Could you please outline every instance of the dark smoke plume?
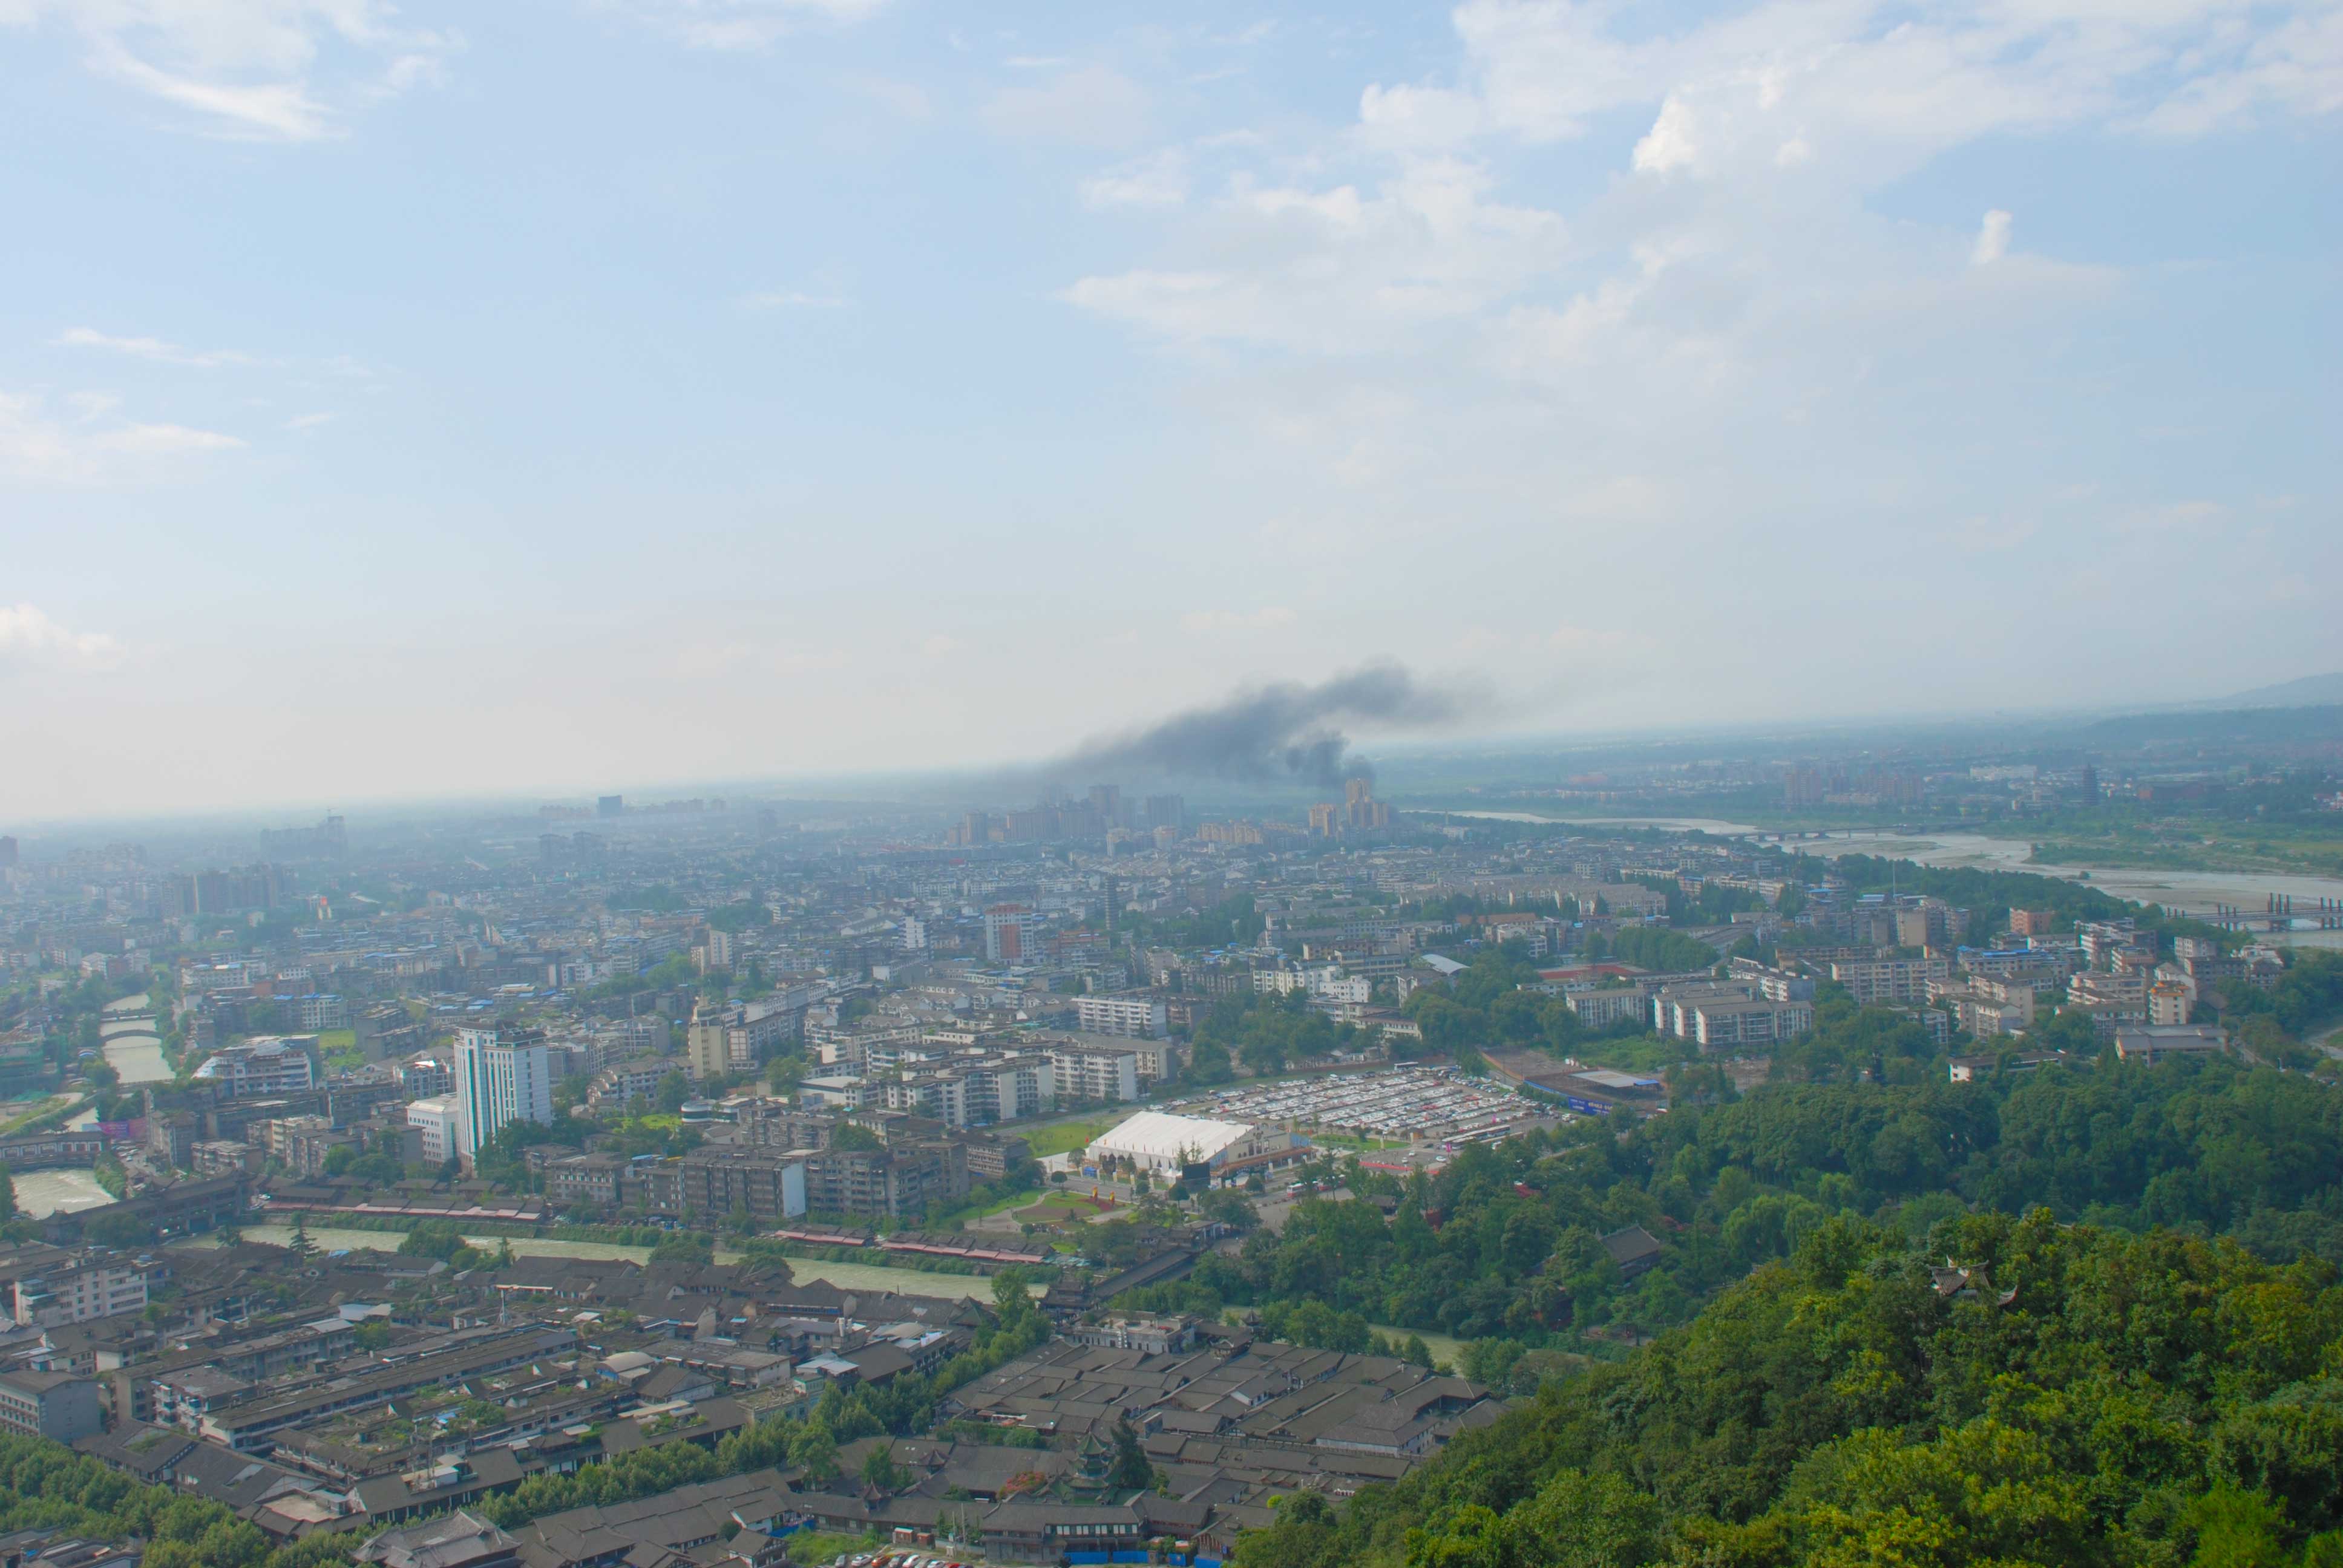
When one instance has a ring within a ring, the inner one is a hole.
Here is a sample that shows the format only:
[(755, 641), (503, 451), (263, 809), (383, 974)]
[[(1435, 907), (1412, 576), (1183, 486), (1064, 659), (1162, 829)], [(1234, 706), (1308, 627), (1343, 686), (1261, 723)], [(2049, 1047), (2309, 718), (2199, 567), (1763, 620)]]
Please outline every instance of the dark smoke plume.
[(1063, 776), (1113, 777), (1120, 773), (1204, 776), (1254, 781), (1285, 779), (1330, 787), (1373, 771), (1366, 759), (1351, 754), (1344, 725), (1430, 729), (1466, 719), (1474, 704), (1457, 691), (1419, 684), (1403, 667), (1380, 665), (1316, 684), (1282, 683), (1242, 692), (1214, 706), (1191, 710), (1132, 734), (1090, 742), (1055, 766)]

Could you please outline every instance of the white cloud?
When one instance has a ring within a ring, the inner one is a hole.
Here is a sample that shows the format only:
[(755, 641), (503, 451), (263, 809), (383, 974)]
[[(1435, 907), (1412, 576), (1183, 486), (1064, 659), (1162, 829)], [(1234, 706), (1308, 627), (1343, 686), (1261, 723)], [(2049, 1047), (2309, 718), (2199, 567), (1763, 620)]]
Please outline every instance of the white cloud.
[(233, 450), (246, 446), (239, 437), (169, 423), (132, 421), (113, 417), (121, 401), (111, 394), (75, 393), (64, 399), (73, 417), (64, 418), (50, 412), (45, 400), (36, 395), (0, 393), (0, 476), (35, 484), (75, 486), (142, 481), (167, 475), (174, 460)]
[(722, 50), (762, 49), (809, 24), (844, 25), (865, 20), (882, 9), (887, 0), (618, 0), (620, 5), (646, 23), (671, 34), (692, 46)]
[(854, 90), (900, 118), (908, 121), (924, 121), (933, 116), (934, 107), (929, 94), (916, 84), (882, 76), (859, 75), (850, 79), (850, 84)]
[(1956, 547), (1968, 553), (1998, 553), (2015, 549), (2034, 540), (2039, 530), (2037, 522), (2026, 518), (1982, 515), (1963, 519), (1951, 529), (1951, 538)]
[(942, 658), (958, 651), (964, 646), (960, 640), (945, 634), (934, 633), (924, 638), (920, 645), (921, 653), (930, 658)]
[(87, 327), (75, 327), (63, 332), (54, 341), (57, 346), (96, 349), (156, 362), (197, 368), (238, 367), (256, 367), (269, 363), (236, 351), (194, 351), (153, 337), (126, 337), (108, 335)]
[(2117, 531), (2136, 535), (2163, 535), (2207, 530), (2227, 523), (2232, 515), (2232, 508), (2223, 502), (2198, 498), (2140, 506), (2122, 514), (2114, 520)]
[(1323, 190), (1237, 182), (1212, 207), (1196, 240), (1202, 266), (1174, 270), (1146, 268), (1077, 280), (1065, 297), (1079, 307), (1180, 341), (1272, 343), (1322, 353), (1350, 354), (1392, 347), (1395, 341), (1472, 316), (1552, 269), (1561, 259), (1564, 228), (1555, 214), (1492, 201), (1486, 171), (1455, 159), (1414, 159), (1368, 194), (1349, 184)]
[(793, 642), (768, 643), (744, 638), (714, 642), (699, 641), (683, 645), (669, 653), (667, 663), (672, 673), (684, 678), (703, 679), (731, 676), (751, 677), (760, 675), (787, 677), (840, 669), (849, 663), (844, 650), (834, 648), (813, 647)]
[(455, 35), (398, 26), (395, 8), (384, 0), (0, 0), (0, 25), (32, 27), (55, 22), (81, 36), (92, 68), (155, 98), (195, 113), (200, 127), (215, 134), (297, 142), (336, 135), (347, 107), (437, 82), (444, 55), (460, 45)]
[(317, 428), (336, 419), (338, 416), (333, 412), (313, 412), (294, 417), (286, 421), (285, 429), (297, 432), (304, 432)]
[[(1771, 0), (1671, 33), (1623, 34), (1617, 7), (1558, 0), (1467, 0), (1453, 15), (1466, 55), (1466, 88), (1374, 87), (1361, 118), (1384, 136), (1401, 119), (1443, 143), (1495, 131), (1538, 142), (1579, 135), (1599, 114), (1663, 105), (1649, 146), (1659, 160), (1694, 147), (1727, 163), (1795, 137), (1859, 162), (1906, 162), (1927, 149), (1991, 133), (2097, 121), (2187, 134), (2267, 111), (2324, 115), (2343, 107), (2343, 12), (2319, 1), (2252, 10), (2231, 0), (2162, 0), (2127, 5), (2098, 0), (1996, 0), (1973, 6), (1913, 9), (1886, 0)], [(1788, 134), (1755, 134), (1765, 124)]]
[(1971, 255), (1972, 265), (1984, 266), (2000, 261), (2007, 254), (2014, 216), (2006, 210), (1995, 209), (1985, 213)]
[(1291, 607), (1268, 606), (1251, 611), (1236, 611), (1222, 609), (1191, 611), (1181, 618), (1182, 630), (1198, 635), (1208, 635), (1270, 630), (1292, 625), (1298, 618)]
[(994, 134), (1013, 138), (1062, 140), (1092, 146), (1121, 147), (1137, 139), (1145, 130), (1150, 109), (1150, 96), (1138, 83), (1106, 65), (1090, 64), (1065, 70), (1043, 84), (999, 88), (980, 107), (980, 119)]
[(1097, 210), (1122, 207), (1177, 207), (1188, 198), (1190, 181), (1187, 156), (1182, 149), (1169, 148), (1143, 159), (1122, 165), (1082, 182), (1080, 192), (1086, 206)]
[(762, 310), (779, 309), (836, 309), (844, 307), (849, 302), (841, 297), (793, 290), (759, 291), (742, 297), (740, 303), (748, 308)]
[(1661, 174), (1693, 166), (1699, 155), (1693, 112), (1684, 101), (1673, 95), (1664, 100), (1650, 132), (1634, 147), (1632, 165), (1637, 172)]
[(119, 665), (126, 653), (123, 645), (112, 634), (71, 631), (32, 604), (20, 602), (13, 606), (0, 604), (0, 673), (14, 669), (74, 670), (106, 670)]

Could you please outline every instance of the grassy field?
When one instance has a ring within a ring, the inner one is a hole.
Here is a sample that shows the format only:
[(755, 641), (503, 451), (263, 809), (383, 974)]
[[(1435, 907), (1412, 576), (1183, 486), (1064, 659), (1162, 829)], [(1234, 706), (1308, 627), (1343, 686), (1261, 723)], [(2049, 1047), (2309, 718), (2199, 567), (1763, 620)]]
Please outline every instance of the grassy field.
[(861, 1535), (804, 1530), (788, 1536), (789, 1553), (792, 1562), (816, 1568), (843, 1555), (876, 1551), (883, 1544), (883, 1538), (876, 1533)]
[(1422, 1339), (1435, 1359), (1453, 1369), (1461, 1366), (1464, 1350), (1463, 1342), (1449, 1336), (1383, 1324), (1369, 1324), (1372, 1331), (1382, 1334), (1395, 1343), (1403, 1344), (1412, 1334)]
[(317, 1037), (317, 1047), (321, 1060), (329, 1070), (345, 1070), (362, 1065), (364, 1059), (357, 1041), (356, 1031), (351, 1029), (320, 1030)]
[(1086, 1193), (1052, 1192), (1028, 1207), (1015, 1211), (1015, 1218), (1022, 1223), (1053, 1224), (1068, 1219), (1085, 1220), (1090, 1215), (1103, 1211), (1106, 1205), (1090, 1198)]
[(1038, 1158), (1081, 1150), (1126, 1118), (1111, 1114), (1094, 1118), (1037, 1128), (1022, 1133), (1032, 1155)]

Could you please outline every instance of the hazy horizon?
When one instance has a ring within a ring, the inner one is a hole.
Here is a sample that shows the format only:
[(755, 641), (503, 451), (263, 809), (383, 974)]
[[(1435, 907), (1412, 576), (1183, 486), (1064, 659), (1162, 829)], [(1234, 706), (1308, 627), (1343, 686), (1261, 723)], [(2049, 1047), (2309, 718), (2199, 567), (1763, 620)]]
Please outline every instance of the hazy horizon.
[(2187, 701), (2343, 667), (2343, 624), (2317, 608), (2343, 570), (2333, 443), (2335, 300), (2343, 74), (2331, 7), (2156, 6), (1612, 5), (1489, 0), (1297, 19), (1241, 7), (944, 10), (912, 0), (613, 0), (487, 9), (432, 0), (25, 0), (0, 8), (0, 191), (15, 230), (0, 295), (0, 699), (16, 765), (0, 773), (0, 825), (589, 789), (576, 780), (860, 777), (1018, 765), (1278, 680), (1316, 684), (1381, 663), (1487, 693), (1490, 739)]

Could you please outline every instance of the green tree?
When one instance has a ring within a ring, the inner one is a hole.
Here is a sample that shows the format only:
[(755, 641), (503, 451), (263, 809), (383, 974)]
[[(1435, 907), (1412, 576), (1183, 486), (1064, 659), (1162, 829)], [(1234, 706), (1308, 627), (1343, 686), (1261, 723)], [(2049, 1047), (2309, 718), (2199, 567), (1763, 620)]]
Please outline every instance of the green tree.
[(1113, 1433), (1114, 1452), (1107, 1474), (1108, 1484), (1118, 1489), (1150, 1490), (1154, 1485), (1155, 1473), (1136, 1432), (1128, 1421), (1119, 1421)]
[(866, 1485), (890, 1494), (909, 1483), (909, 1476), (893, 1459), (890, 1443), (881, 1443), (871, 1451), (866, 1458), (861, 1472), (861, 1477)]

